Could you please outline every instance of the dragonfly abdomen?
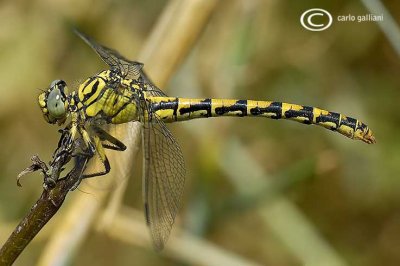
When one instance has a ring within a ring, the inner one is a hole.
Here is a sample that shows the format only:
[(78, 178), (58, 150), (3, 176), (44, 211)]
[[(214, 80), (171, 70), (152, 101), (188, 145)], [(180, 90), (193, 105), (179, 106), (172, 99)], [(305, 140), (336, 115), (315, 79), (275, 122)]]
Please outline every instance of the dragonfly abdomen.
[(273, 119), (286, 119), (295, 121), (306, 124), (315, 124), (340, 133), (352, 139), (359, 139), (367, 143), (374, 143), (375, 139), (371, 131), (367, 125), (356, 119), (337, 113), (328, 111), (313, 107), (287, 103), (268, 101), (238, 100), (230, 99), (197, 99), (166, 97), (147, 97), (152, 104), (152, 109), (164, 122), (171, 122), (202, 118), (225, 116), (232, 116), (243, 117), (247, 116), (258, 117), (265, 117)]

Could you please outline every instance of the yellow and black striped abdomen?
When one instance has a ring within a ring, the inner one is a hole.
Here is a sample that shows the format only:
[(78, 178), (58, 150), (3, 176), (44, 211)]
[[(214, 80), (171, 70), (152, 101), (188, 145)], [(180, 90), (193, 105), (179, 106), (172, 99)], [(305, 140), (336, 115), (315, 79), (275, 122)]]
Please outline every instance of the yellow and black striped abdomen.
[(356, 119), (332, 112), (313, 107), (299, 105), (279, 102), (244, 100), (220, 99), (191, 99), (167, 97), (148, 97), (152, 105), (152, 109), (160, 118), (166, 122), (172, 122), (200, 118), (224, 116), (234, 116), (243, 117), (247, 116), (258, 117), (265, 117), (273, 119), (287, 119), (307, 124), (313, 124), (322, 126), (331, 130), (336, 131), (352, 139), (359, 139), (367, 143), (374, 143), (375, 139), (370, 129), (363, 123)]
[(102, 76), (103, 72), (98, 75), (99, 76), (92, 77), (85, 81), (78, 89), (78, 98), (79, 100), (77, 104), (78, 109), (82, 110), (86, 117), (94, 117), (100, 114), (104, 117), (108, 119), (110, 123), (117, 124), (124, 123), (138, 119), (136, 102), (133, 99), (132, 91), (125, 89), (116, 92), (115, 89), (109, 88), (107, 85), (106, 79)]

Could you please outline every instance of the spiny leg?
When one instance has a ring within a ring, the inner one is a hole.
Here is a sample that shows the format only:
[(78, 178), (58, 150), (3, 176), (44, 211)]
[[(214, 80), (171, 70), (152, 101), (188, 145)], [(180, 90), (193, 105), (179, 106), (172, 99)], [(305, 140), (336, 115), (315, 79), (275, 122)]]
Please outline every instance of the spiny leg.
[(96, 133), (102, 142), (103, 141), (102, 145), (104, 148), (113, 150), (122, 151), (126, 150), (126, 146), (119, 140), (111, 135), (100, 127), (95, 126), (91, 128), (96, 132)]
[(85, 143), (85, 146), (88, 148), (87, 151), (83, 151), (83, 153), (87, 153), (89, 157), (93, 157), (93, 155), (97, 155), (101, 163), (104, 168), (102, 171), (82, 175), (79, 181), (75, 184), (73, 189), (76, 189), (82, 180), (88, 178), (105, 175), (110, 172), (111, 168), (109, 161), (105, 153), (105, 148), (119, 151), (123, 151), (127, 148), (123, 143), (99, 127), (93, 126), (92, 129), (96, 134), (91, 140), (88, 134), (83, 128), (81, 131), (82, 137)]
[(94, 136), (94, 138), (93, 139), (96, 147), (95, 150), (95, 155), (97, 155), (100, 160), (102, 165), (105, 168), (101, 171), (82, 175), (82, 179), (98, 176), (104, 175), (110, 172), (111, 167), (109, 162), (102, 144), (100, 139), (98, 136)]
[[(97, 155), (100, 161), (103, 168), (101, 171), (87, 174), (83, 174), (79, 180), (76, 183), (71, 190), (73, 190), (77, 188), (82, 180), (88, 178), (105, 175), (109, 173), (111, 169), (110, 164), (104, 150), (103, 146), (99, 137), (98, 136), (94, 136), (93, 138), (93, 142), (95, 146), (95, 151), (94, 155)], [(90, 151), (87, 152), (90, 153)]]
[(98, 146), (96, 142), (98, 141), (95, 138), (94, 141), (91, 139), (88, 133), (83, 127), (79, 127), (79, 130), (85, 144), (87, 148), (87, 151), (89, 155), (93, 155), (96, 153), (97, 147), (95, 146)]

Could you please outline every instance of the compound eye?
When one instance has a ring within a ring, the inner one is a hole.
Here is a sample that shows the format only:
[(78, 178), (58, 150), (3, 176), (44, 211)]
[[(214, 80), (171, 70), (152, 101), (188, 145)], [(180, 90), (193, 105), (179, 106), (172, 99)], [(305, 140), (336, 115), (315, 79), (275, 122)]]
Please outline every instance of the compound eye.
[(51, 90), (48, 95), (47, 100), (47, 108), (50, 116), (54, 118), (59, 119), (64, 118), (66, 114), (65, 103), (65, 96), (62, 90), (62, 87), (61, 90), (58, 84), (57, 84), (53, 87), (51, 87)]

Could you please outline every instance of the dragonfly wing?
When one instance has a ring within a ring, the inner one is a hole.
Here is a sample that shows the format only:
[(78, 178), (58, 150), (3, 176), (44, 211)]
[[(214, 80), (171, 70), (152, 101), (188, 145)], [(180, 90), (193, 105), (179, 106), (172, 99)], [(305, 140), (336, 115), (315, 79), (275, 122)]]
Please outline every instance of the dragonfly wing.
[(146, 96), (152, 96), (159, 97), (157, 96), (163, 97), (167, 97), (167, 95), (156, 86), (142, 69), (141, 71), (140, 80), (145, 84), (146, 84), (144, 91), (146, 94)]
[(112, 68), (117, 69), (127, 78), (136, 79), (140, 76), (143, 65), (142, 63), (136, 61), (132, 61), (123, 57), (120, 53), (115, 50), (102, 45), (98, 43), (92, 38), (81, 32), (76, 29), (73, 31), (82, 39), (101, 57), (104, 62)]
[(75, 29), (75, 33), (89, 45), (102, 59), (106, 64), (112, 68), (117, 69), (123, 74), (125, 78), (136, 79), (141, 79), (142, 82), (148, 86), (144, 90), (151, 96), (168, 96), (163, 92), (151, 81), (143, 70), (143, 63), (138, 62), (127, 59), (123, 56), (117, 51), (113, 49), (109, 48), (98, 43), (91, 37)]
[(154, 245), (157, 250), (162, 250), (168, 238), (177, 213), (180, 207), (181, 198), (184, 190), (185, 176), (185, 170), (184, 159), (180, 148), (173, 136), (164, 123), (154, 114), (143, 123), (142, 139), (144, 160), (143, 175), (143, 192), (146, 221), (150, 229)]
[(147, 84), (147, 88), (144, 91), (144, 92), (146, 95), (146, 96), (163, 97), (169, 97), (157, 87), (156, 86), (151, 84)]

